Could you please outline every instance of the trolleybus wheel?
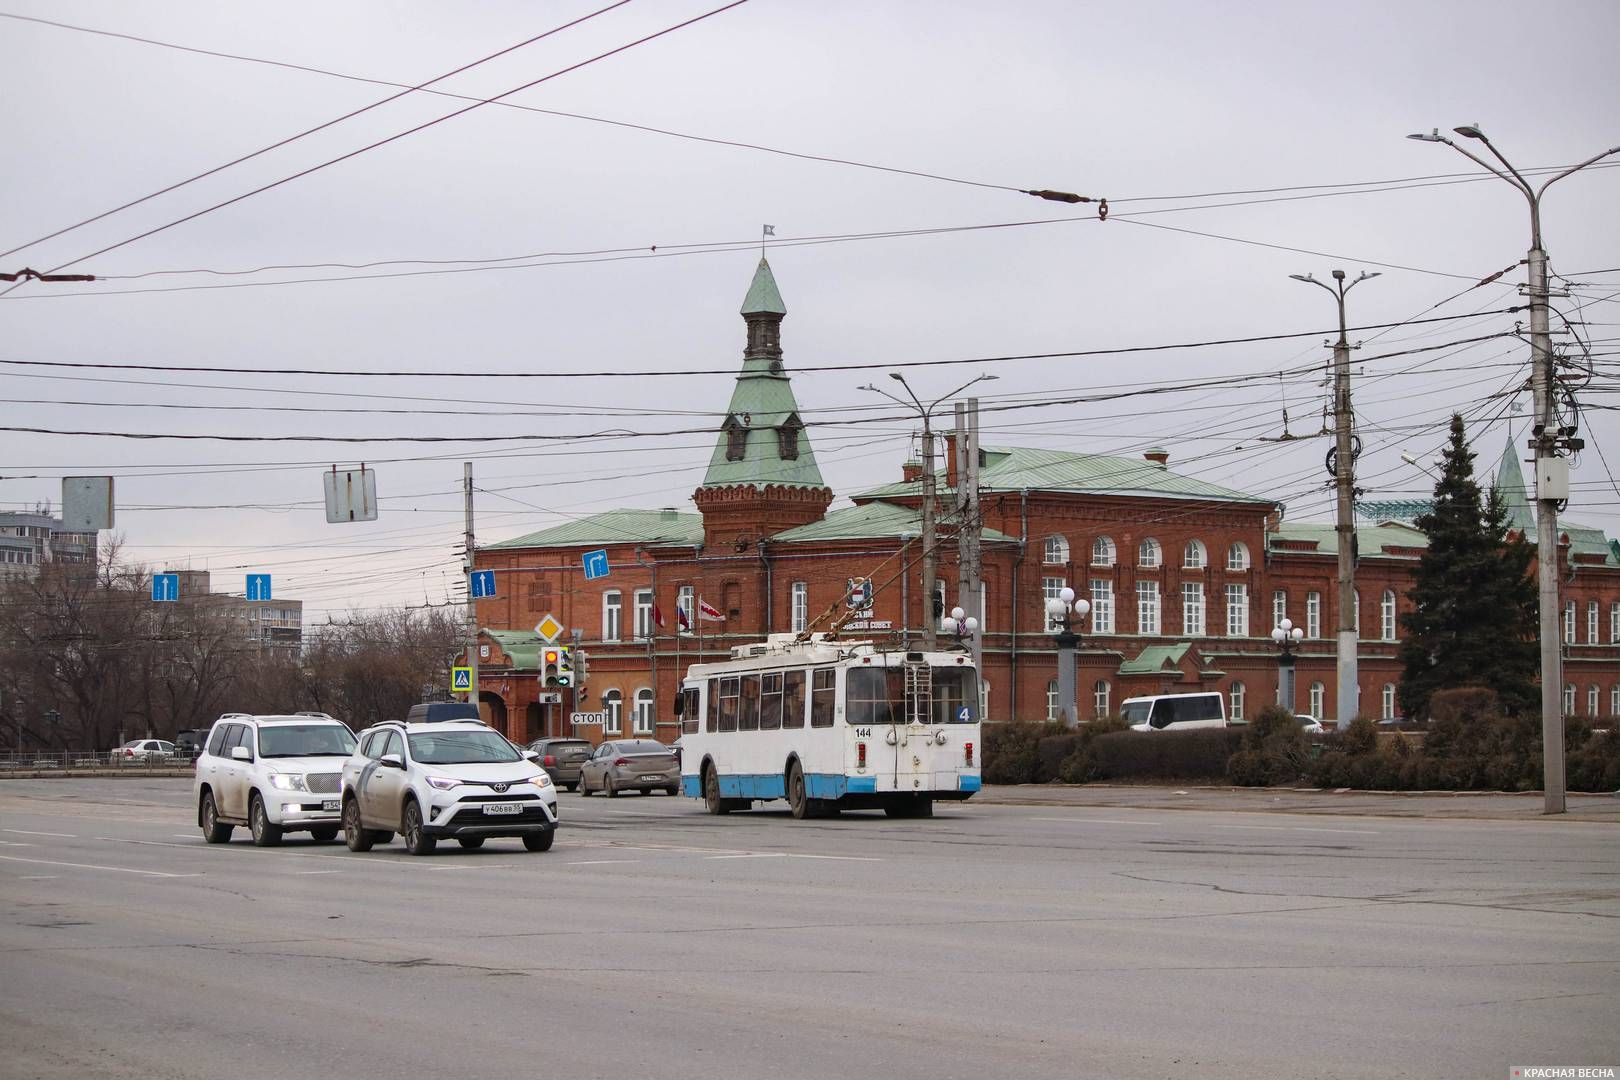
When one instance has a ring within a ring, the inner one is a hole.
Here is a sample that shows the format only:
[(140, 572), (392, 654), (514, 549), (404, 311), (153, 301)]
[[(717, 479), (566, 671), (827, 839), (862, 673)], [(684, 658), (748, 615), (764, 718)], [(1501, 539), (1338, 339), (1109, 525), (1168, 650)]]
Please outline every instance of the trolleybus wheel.
[(788, 799), (792, 815), (797, 820), (820, 817), (820, 800), (807, 798), (805, 781), (801, 764), (795, 759), (790, 766), (787, 786), (788, 790)]
[(702, 782), (705, 805), (708, 813), (714, 815), (730, 814), (731, 808), (729, 801), (721, 798), (717, 775), (712, 764), (705, 764), (703, 771), (703, 778)]

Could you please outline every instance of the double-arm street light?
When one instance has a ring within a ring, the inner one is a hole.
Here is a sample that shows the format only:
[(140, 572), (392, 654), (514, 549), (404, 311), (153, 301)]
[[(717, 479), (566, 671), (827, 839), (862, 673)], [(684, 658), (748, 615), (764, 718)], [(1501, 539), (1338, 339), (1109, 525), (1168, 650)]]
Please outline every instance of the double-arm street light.
[(1084, 599), (1076, 599), (1076, 592), (1065, 585), (1057, 595), (1046, 602), (1046, 612), (1050, 626), (1054, 628), (1058, 654), (1058, 686), (1059, 708), (1065, 725), (1072, 729), (1078, 727), (1077, 690), (1077, 652), (1080, 642), (1079, 625), (1090, 612), (1090, 603)]
[(1349, 344), (1347, 338), (1345, 297), (1358, 283), (1381, 275), (1365, 271), (1347, 284), (1344, 270), (1332, 270), (1332, 287), (1310, 275), (1290, 275), (1293, 279), (1319, 286), (1333, 295), (1337, 303), (1339, 336), (1334, 346), (1335, 416), (1335, 446), (1328, 466), (1336, 487), (1336, 512), (1338, 616), (1336, 622), (1337, 656), (1336, 722), (1340, 729), (1346, 728), (1359, 711), (1358, 638), (1355, 613), (1354, 474), (1356, 452), (1350, 386)]
[(1291, 620), (1284, 618), (1272, 631), (1270, 636), (1279, 649), (1278, 663), (1279, 681), (1279, 704), (1291, 715), (1296, 714), (1295, 647), (1304, 639), (1304, 631), (1292, 624)]
[(877, 393), (905, 407), (914, 407), (922, 421), (922, 520), (924, 617), (923, 640), (925, 649), (931, 650), (936, 647), (939, 620), (933, 609), (936, 586), (938, 560), (935, 530), (935, 500), (937, 496), (935, 485), (933, 437), (931, 422), (933, 410), (947, 399), (980, 382), (995, 380), (997, 376), (983, 373), (926, 405), (918, 398), (901, 372), (889, 375), (905, 388), (909, 402), (870, 383), (859, 388)]
[(1547, 255), (1541, 240), (1540, 199), (1552, 184), (1620, 151), (1620, 145), (1608, 149), (1554, 175), (1535, 189), (1491, 142), (1476, 124), (1454, 127), (1455, 134), (1480, 142), (1503, 167), (1499, 168), (1438, 132), (1408, 135), (1412, 139), (1445, 144), (1519, 190), (1526, 198), (1530, 208), (1531, 242), (1527, 257), (1535, 420), (1531, 442), (1536, 466), (1537, 535), (1544, 769), (1544, 813), (1565, 812), (1565, 776), (1563, 746), (1562, 669), (1559, 641), (1558, 546), (1557, 516), (1560, 502), (1569, 498), (1568, 468), (1559, 451), (1581, 449), (1573, 427), (1561, 428), (1556, 417), (1556, 396), (1550, 335)]

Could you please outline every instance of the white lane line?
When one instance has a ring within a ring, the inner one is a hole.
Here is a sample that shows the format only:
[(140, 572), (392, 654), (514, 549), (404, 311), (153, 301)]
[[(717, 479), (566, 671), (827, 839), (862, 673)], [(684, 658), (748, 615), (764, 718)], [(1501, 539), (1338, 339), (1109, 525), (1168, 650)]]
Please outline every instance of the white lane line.
[(1294, 831), (1329, 833), (1340, 833), (1362, 835), (1379, 835), (1376, 830), (1323, 828), (1315, 827), (1293, 826), (1233, 825), (1211, 825), (1212, 829), (1239, 830)]
[(119, 872), (162, 878), (186, 878), (202, 876), (202, 874), (181, 874), (94, 864), (83, 864), (63, 861), (32, 859), (10, 856), (0, 855), (0, 860), (34, 864)]
[(426, 867), (427, 870), (440, 871), (483, 870), (503, 868), (511, 868), (517, 864), (470, 864), (450, 864)]
[(6, 829), (2, 831), (13, 834), (37, 836), (68, 838), (77, 838), (75, 834), (70, 834), (54, 832), (37, 831), (14, 829)]
[(877, 862), (886, 860), (878, 857), (864, 857), (828, 855), (797, 853), (784, 853), (789, 858), (837, 861), (858, 861)]
[(1150, 821), (1115, 819), (1040, 817), (1033, 817), (1027, 820), (1045, 822), (1055, 822), (1071, 824), (1106, 824), (1160, 827), (1163, 823), (1159, 821)]
[(19, 880), (53, 880), (59, 877), (59, 875), (25, 875), (19, 877)]
[(36, 846), (31, 843), (0, 840), (0, 846), (22, 848)]
[(774, 852), (759, 852), (755, 853), (727, 854), (706, 856), (708, 860), (749, 859), (760, 858), (773, 858), (786, 857), (786, 853)]
[(293, 871), (297, 875), (325, 875), (342, 873), (338, 870), (306, 870), (304, 871)]
[(192, 840), (196, 839), (196, 833), (185, 833), (183, 834), (170, 834), (171, 837)]
[(643, 861), (638, 859), (631, 859), (629, 860), (601, 860), (579, 861), (564, 863), (565, 866), (584, 866), (607, 865), (617, 865), (639, 863)]

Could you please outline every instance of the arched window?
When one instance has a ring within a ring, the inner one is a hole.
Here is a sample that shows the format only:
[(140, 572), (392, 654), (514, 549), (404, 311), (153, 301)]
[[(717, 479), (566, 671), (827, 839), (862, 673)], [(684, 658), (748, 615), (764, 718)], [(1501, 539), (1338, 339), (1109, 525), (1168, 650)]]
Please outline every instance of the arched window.
[(1229, 691), (1229, 719), (1234, 722), (1244, 720), (1244, 710), (1246, 691), (1245, 685), (1240, 681), (1236, 681), (1231, 684)]
[(1240, 541), (1235, 541), (1229, 547), (1227, 555), (1227, 570), (1232, 571), (1247, 571), (1251, 566), (1249, 551), (1246, 545)]
[(602, 699), (604, 716), (603, 734), (616, 736), (622, 734), (622, 713), (623, 703), (621, 690), (616, 689), (610, 689), (604, 692)]
[(1094, 686), (1094, 698), (1095, 714), (1099, 719), (1108, 716), (1110, 707), (1110, 684), (1105, 680), (1098, 680)]
[(1110, 567), (1115, 565), (1116, 559), (1116, 552), (1115, 545), (1111, 538), (1106, 536), (1098, 536), (1092, 545), (1092, 565), (1098, 567)]
[(1049, 681), (1046, 692), (1047, 706), (1046, 717), (1048, 721), (1056, 721), (1060, 719), (1059, 686), (1056, 679)]
[(778, 428), (779, 452), (780, 458), (785, 461), (797, 460), (799, 453), (799, 436), (803, 426), (802, 422), (795, 412)]
[(1325, 687), (1320, 681), (1312, 683), (1309, 689), (1309, 712), (1312, 717), (1318, 720), (1323, 718)]
[(1396, 686), (1391, 683), (1385, 683), (1382, 689), (1381, 710), (1381, 718), (1388, 719), (1395, 717), (1396, 701)]
[(655, 699), (653, 689), (643, 687), (636, 691), (633, 719), (633, 733), (639, 735), (651, 735), (655, 727)]
[(1067, 539), (1058, 533), (1046, 538), (1044, 542), (1043, 563), (1047, 565), (1066, 565), (1069, 560), (1069, 545)]
[(1590, 718), (1596, 718), (1599, 714), (1600, 691), (1598, 686), (1594, 684), (1589, 686), (1587, 698), (1587, 716)]
[(1572, 684), (1566, 684), (1563, 691), (1563, 712), (1566, 717), (1573, 715), (1575, 709), (1576, 697), (1576, 687)]
[(1385, 590), (1381, 598), (1380, 617), (1381, 639), (1385, 641), (1396, 641), (1397, 611), (1395, 593), (1391, 590)]
[(1200, 540), (1194, 539), (1187, 543), (1184, 549), (1183, 568), (1188, 569), (1204, 569), (1207, 564), (1207, 551), (1204, 544)]
[(1145, 568), (1158, 568), (1162, 562), (1162, 548), (1155, 538), (1149, 537), (1142, 540), (1139, 546), (1138, 566)]
[(1620, 683), (1617, 684), (1611, 688), (1609, 715), (1612, 718), (1620, 717)]

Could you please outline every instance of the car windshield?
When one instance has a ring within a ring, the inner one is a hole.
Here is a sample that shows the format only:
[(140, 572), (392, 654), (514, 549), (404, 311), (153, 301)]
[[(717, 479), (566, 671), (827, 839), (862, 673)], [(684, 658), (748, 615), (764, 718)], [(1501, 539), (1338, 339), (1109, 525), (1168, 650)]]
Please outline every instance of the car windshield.
[(454, 731), (413, 733), (408, 738), (411, 758), (421, 764), (446, 765), (483, 763), (512, 762), (523, 760), (519, 752), (501, 735), (491, 730), (462, 730)]
[(320, 756), (347, 756), (353, 752), (356, 739), (346, 727), (332, 723), (313, 723), (267, 726), (259, 729), (259, 744), (260, 756), (266, 758)]
[(1146, 701), (1139, 702), (1128, 702), (1122, 705), (1121, 712), (1121, 717), (1127, 724), (1135, 724), (1147, 722), (1152, 702)]

